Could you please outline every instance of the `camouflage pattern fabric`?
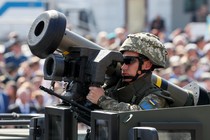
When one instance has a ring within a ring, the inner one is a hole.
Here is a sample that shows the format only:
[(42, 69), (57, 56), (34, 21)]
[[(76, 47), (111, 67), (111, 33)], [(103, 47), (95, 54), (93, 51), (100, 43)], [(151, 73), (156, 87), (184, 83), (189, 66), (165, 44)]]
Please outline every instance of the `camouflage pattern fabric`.
[(136, 52), (145, 56), (150, 59), (153, 64), (157, 67), (159, 68), (163, 68), (166, 67), (167, 57), (167, 52), (165, 47), (162, 42), (158, 39), (158, 37), (152, 34), (148, 33), (135, 33), (137, 34), (132, 34), (128, 35), (127, 39), (125, 40), (120, 49), (120, 52), (129, 51), (131, 51)]
[(117, 101), (113, 99), (108, 96), (104, 96), (104, 100), (102, 101), (98, 104), (101, 108), (105, 110), (122, 111), (131, 111), (142, 110), (146, 110), (162, 108), (168, 107), (168, 105), (165, 100), (164, 98), (158, 96), (153, 94), (149, 94), (149, 95), (144, 97), (143, 100), (138, 104), (140, 105), (132, 105), (128, 103), (120, 102), (120, 103)]

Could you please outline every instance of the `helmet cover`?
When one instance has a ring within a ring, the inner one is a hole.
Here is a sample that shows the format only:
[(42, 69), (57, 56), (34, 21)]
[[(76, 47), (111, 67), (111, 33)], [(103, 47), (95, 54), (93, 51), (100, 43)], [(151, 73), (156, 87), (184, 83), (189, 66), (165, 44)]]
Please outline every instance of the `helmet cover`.
[(137, 33), (135, 34), (129, 34), (124, 42), (120, 48), (120, 52), (129, 51), (136, 52), (147, 57), (153, 64), (157, 68), (164, 68), (166, 67), (167, 51), (165, 47), (158, 37), (152, 34), (148, 33)]

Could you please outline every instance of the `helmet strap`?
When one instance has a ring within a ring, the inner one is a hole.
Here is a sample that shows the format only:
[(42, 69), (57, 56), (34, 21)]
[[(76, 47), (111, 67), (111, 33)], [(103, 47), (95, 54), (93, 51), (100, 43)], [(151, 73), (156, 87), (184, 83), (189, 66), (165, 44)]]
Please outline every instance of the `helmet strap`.
[[(136, 75), (133, 77), (131, 81), (133, 82), (134, 81), (141, 75), (145, 73), (149, 73), (151, 71), (149, 70), (142, 70), (142, 66), (144, 62), (144, 59), (139, 59), (139, 67), (137, 71), (136, 70)], [(141, 72), (139, 75), (138, 71), (142, 71)]]
[[(137, 71), (136, 70), (136, 75), (134, 76), (123, 76), (123, 79), (133, 79), (129, 82), (132, 82), (136, 80), (143, 72), (142, 72), (141, 68), (142, 69), (143, 60), (139, 59), (139, 67)], [(140, 75), (138, 72), (138, 71), (141, 71)]]
[[(139, 66), (137, 72), (136, 70), (136, 75), (133, 77), (131, 81), (133, 82), (134, 81), (142, 74), (145, 72), (142, 70), (142, 66), (144, 62), (142, 59), (139, 59)], [(142, 71), (141, 72), (139, 75), (138, 71)]]

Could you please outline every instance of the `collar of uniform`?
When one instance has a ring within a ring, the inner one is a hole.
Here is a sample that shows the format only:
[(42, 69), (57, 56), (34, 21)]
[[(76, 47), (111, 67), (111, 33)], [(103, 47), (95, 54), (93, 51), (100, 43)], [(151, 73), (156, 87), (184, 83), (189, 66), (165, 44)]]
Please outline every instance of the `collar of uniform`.
[(136, 93), (135, 95), (137, 96), (144, 95), (143, 93), (148, 89), (150, 88), (152, 84), (151, 83), (151, 79), (152, 73), (151, 72), (147, 73), (144, 73), (146, 74), (135, 81), (131, 84), (129, 85), (133, 86), (134, 90), (135, 88)]

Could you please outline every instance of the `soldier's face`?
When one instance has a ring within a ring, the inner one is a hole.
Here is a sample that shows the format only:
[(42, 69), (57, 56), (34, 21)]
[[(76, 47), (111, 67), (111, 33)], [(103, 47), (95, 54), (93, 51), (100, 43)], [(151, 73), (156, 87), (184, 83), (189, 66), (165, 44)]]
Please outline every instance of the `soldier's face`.
[[(131, 77), (129, 76), (133, 77), (135, 76), (138, 70), (139, 66), (139, 62), (138, 58), (135, 58), (139, 56), (139, 54), (135, 52), (131, 52), (127, 51), (123, 53), (124, 61), (124, 62), (121, 67), (121, 70), (122, 76)], [(124, 79), (125, 82), (129, 82), (133, 79)]]
[[(124, 61), (124, 62), (121, 67), (121, 71), (123, 78), (124, 76), (123, 81), (126, 82), (131, 82), (133, 77), (135, 77), (138, 72), (140, 78), (143, 75), (139, 69), (139, 54), (135, 52), (132, 52), (126, 51), (123, 53)], [(142, 70), (149, 70), (152, 66), (152, 64), (150, 60), (143, 60), (143, 64), (140, 66)]]

